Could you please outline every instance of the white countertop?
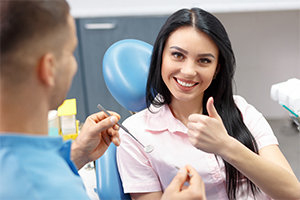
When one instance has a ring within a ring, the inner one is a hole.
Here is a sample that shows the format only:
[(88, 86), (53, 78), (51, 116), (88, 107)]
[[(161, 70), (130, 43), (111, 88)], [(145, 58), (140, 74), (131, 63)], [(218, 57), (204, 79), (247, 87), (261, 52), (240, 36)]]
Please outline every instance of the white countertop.
[(146, 0), (77, 0), (67, 0), (71, 8), (71, 13), (75, 18), (96, 17), (128, 16), (142, 16), (165, 15), (169, 15), (179, 9), (184, 8), (199, 7), (210, 12), (215, 13), (242, 12), (267, 11), (292, 10), (300, 10), (300, 0)]

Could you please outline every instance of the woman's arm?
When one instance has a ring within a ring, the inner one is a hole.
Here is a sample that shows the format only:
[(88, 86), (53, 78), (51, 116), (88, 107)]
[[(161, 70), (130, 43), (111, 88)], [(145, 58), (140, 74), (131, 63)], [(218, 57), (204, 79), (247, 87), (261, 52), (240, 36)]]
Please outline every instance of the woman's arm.
[(190, 141), (195, 147), (209, 153), (213, 153), (220, 156), (229, 163), (246, 176), (265, 193), (274, 199), (300, 199), (300, 184), (288, 163), (282, 154), (277, 145), (270, 145), (265, 147), (260, 150), (258, 155), (250, 150), (236, 139), (228, 135), (221, 118), (218, 114), (213, 105), (213, 100), (211, 97), (207, 103), (207, 108), (209, 116), (194, 114), (189, 117), (188, 129), (189, 128), (188, 134)]
[(281, 152), (277, 145), (271, 145), (263, 148), (259, 151), (259, 155), (254, 153), (238, 141), (231, 137), (232, 141), (228, 141), (232, 145), (226, 145), (226, 146), (219, 155), (225, 160), (250, 179), (256, 185), (269, 196), (274, 199), (300, 199), (300, 184), (292, 170), (290, 166)]

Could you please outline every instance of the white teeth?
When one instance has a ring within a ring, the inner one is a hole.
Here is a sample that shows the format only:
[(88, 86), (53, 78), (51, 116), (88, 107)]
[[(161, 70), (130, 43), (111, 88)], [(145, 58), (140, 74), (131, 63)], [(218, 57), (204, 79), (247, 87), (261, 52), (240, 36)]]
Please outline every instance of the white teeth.
[(188, 83), (184, 82), (177, 79), (177, 82), (181, 85), (185, 87), (191, 87), (195, 85), (196, 84)]

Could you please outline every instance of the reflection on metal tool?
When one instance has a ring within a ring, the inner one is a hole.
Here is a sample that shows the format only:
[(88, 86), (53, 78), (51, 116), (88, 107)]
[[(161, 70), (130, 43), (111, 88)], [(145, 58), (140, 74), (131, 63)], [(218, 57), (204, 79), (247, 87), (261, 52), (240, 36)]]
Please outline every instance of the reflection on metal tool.
[[(127, 133), (135, 140), (143, 147), (145, 152), (147, 153), (151, 153), (154, 149), (155, 148), (151, 145), (144, 146), (141, 142), (130, 133), (127, 128), (126, 128), (121, 124), (118, 122), (117, 121), (117, 125), (121, 128)], [(99, 104), (98, 105), (97, 107), (104, 112), (109, 116), (111, 116), (111, 115), (104, 107)]]

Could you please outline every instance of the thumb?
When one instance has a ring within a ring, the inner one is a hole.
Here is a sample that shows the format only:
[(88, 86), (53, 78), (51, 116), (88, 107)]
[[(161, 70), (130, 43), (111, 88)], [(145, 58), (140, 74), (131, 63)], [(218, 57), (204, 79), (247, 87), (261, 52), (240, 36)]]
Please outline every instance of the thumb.
[(116, 124), (118, 120), (116, 116), (112, 116), (108, 117), (102, 120), (97, 123), (92, 127), (96, 134), (97, 134), (101, 132), (110, 128)]
[(207, 110), (209, 117), (211, 117), (219, 120), (221, 119), (215, 107), (214, 106), (214, 101), (213, 97), (210, 97), (207, 102)]

